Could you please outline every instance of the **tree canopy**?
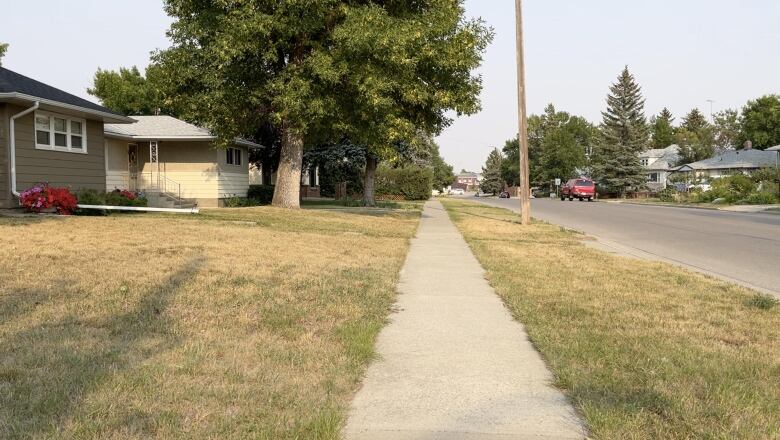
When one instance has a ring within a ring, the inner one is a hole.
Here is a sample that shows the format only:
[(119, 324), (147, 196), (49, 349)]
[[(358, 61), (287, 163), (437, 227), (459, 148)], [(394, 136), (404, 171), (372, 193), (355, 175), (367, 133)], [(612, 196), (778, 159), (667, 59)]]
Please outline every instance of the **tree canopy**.
[(684, 117), (681, 125), (675, 134), (676, 142), (679, 146), (679, 160), (678, 164), (684, 164), (699, 161), (713, 156), (715, 144), (715, 134), (714, 127), (708, 122), (706, 118), (698, 109), (694, 108)]
[(7, 43), (0, 43), (0, 68), (2, 65), (2, 59), (5, 55), (9, 46), (9, 44)]
[(756, 149), (765, 149), (773, 146), (780, 145), (780, 95), (767, 95), (757, 99), (749, 101), (742, 110), (742, 116), (741, 123), (742, 127), (741, 140), (740, 144), (744, 144), (745, 141), (750, 141)]
[(120, 113), (130, 115), (153, 115), (159, 111), (171, 115), (176, 115), (173, 109), (165, 105), (164, 97), (155, 81), (155, 75), (159, 73), (159, 69), (152, 65), (148, 70), (145, 78), (136, 66), (128, 68), (120, 67), (119, 71), (115, 71), (98, 69), (94, 76), (93, 87), (88, 89), (88, 93), (98, 98), (105, 107)]
[(166, 10), (175, 20), (169, 32), (174, 47), (156, 54), (154, 59), (167, 70), (165, 89), (174, 106), (208, 126), (225, 142), (239, 135), (250, 135), (262, 122), (279, 126), (283, 138), (277, 196), (282, 186), (284, 195), (274, 199), (278, 206), (296, 207), (303, 144), (316, 145), (344, 138), (368, 148), (376, 155), (393, 154), (392, 147), (400, 142), (415, 142), (418, 130), (435, 134), (451, 122), (446, 113), (471, 114), (479, 110), (480, 77), (472, 74), (493, 34), (480, 20), (465, 21), (462, 0), (396, 1), (372, 1), (360, 2), (325, 0), (272, 3), (257, 0), (238, 3), (194, 0), (166, 0)]

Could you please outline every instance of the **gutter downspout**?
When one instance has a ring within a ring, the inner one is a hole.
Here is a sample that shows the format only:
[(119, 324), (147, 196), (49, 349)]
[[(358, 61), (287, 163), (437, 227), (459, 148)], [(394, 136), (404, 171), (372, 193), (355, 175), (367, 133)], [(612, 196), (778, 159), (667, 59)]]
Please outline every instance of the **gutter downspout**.
[[(10, 161), (10, 167), (11, 189), (12, 194), (17, 197), (20, 197), (17, 187), (16, 164), (15, 126), (15, 120), (37, 110), (41, 103), (36, 100), (33, 106), (15, 115), (11, 116), (10, 121), (10, 141), (9, 145)], [(35, 136), (34, 132), (33, 136)]]

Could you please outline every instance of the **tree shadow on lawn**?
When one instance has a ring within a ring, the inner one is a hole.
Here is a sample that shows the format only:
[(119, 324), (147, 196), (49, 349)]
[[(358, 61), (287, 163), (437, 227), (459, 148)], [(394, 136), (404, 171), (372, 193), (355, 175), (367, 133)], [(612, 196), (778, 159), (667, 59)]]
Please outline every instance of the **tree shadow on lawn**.
[[(200, 257), (192, 260), (160, 284), (147, 290), (135, 306), (123, 313), (100, 319), (85, 319), (72, 315), (62, 317), (59, 321), (44, 323), (15, 334), (0, 335), (0, 438), (36, 438), (62, 435), (64, 427), (71, 417), (77, 414), (87, 396), (112, 377), (134, 368), (147, 359), (170, 350), (178, 343), (165, 312), (171, 299), (186, 286), (203, 265), (204, 259)], [(1, 308), (4, 312), (21, 313), (46, 301), (47, 295), (27, 291), (10, 295)], [(154, 428), (148, 423), (136, 423), (144, 416), (121, 409), (121, 402), (112, 402), (120, 405), (119, 414), (126, 418), (113, 423), (121, 428), (132, 425), (150, 436)], [(110, 414), (105, 414), (88, 416), (98, 420)], [(91, 437), (100, 434), (90, 430), (86, 436)]]

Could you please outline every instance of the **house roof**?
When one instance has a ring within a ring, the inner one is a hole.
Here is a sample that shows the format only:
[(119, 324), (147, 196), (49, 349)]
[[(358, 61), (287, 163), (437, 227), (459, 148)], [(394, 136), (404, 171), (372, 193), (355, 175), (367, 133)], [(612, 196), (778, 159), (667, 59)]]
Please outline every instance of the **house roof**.
[(751, 150), (738, 150), (734, 151), (728, 151), (712, 158), (684, 165), (678, 168), (679, 171), (696, 170), (731, 169), (751, 169), (774, 166), (777, 159), (777, 153), (773, 151)]
[(0, 67), (0, 100), (8, 99), (21, 101), (34, 102), (38, 101), (42, 104), (58, 107), (102, 117), (103, 120), (118, 123), (127, 123), (132, 122), (126, 117), (109, 109), (69, 93), (12, 71), (6, 68)]
[(656, 160), (644, 167), (649, 170), (669, 170), (673, 168), (679, 160), (679, 145), (672, 145), (663, 149), (656, 149), (648, 150), (640, 154), (640, 158), (656, 159)]
[[(111, 137), (136, 140), (157, 140), (161, 141), (168, 140), (207, 141), (216, 140), (216, 136), (206, 129), (167, 115), (157, 116), (131, 116), (135, 123), (131, 124), (105, 124), (104, 128), (106, 136)], [(257, 148), (261, 147), (260, 145), (244, 139), (236, 138), (235, 143), (242, 145)]]
[(766, 149), (765, 151), (780, 151), (780, 145), (776, 145), (778, 146), (771, 147)]

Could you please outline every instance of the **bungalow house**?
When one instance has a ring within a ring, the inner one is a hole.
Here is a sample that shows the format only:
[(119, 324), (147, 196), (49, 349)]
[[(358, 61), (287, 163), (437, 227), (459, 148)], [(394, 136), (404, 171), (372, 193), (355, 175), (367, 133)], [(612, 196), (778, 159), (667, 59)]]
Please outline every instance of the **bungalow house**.
[(738, 173), (750, 174), (758, 169), (777, 166), (778, 157), (778, 153), (774, 151), (765, 151), (749, 149), (744, 150), (728, 151), (709, 159), (683, 165), (674, 169), (674, 172), (686, 173), (692, 180), (707, 179), (715, 179)]
[(65, 186), (75, 189), (106, 190), (106, 174), (104, 140), (104, 124), (126, 124), (134, 121), (111, 110), (4, 68), (0, 66), (0, 208), (18, 207), (18, 193), (40, 182), (47, 182), (55, 186)]
[(145, 192), (151, 203), (156, 206), (185, 206), (197, 204), (202, 207), (218, 207), (229, 197), (246, 197), (249, 186), (249, 149), (260, 148), (260, 145), (243, 139), (236, 139), (228, 148), (220, 149), (214, 146), (215, 136), (207, 130), (170, 116), (132, 116), (133, 124), (105, 124), (105, 146), (106, 190), (125, 189)]
[(679, 148), (676, 144), (663, 149), (653, 149), (645, 151), (639, 155), (640, 162), (646, 172), (647, 178), (647, 187), (652, 191), (659, 191), (667, 188), (667, 180), (679, 160)]

